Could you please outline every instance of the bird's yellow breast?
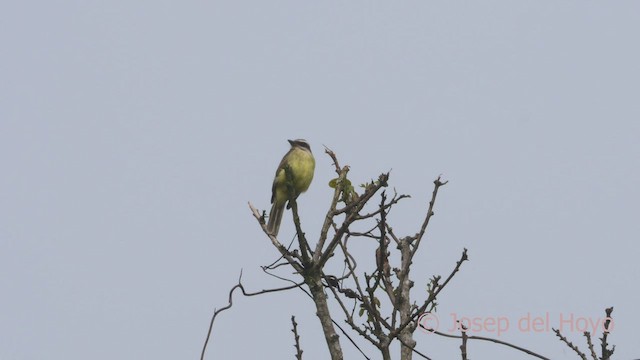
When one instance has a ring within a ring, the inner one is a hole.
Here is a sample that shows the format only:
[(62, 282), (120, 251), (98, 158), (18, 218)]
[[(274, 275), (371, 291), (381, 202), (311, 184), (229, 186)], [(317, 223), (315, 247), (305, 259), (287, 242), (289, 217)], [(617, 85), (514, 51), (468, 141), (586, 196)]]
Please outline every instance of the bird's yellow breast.
[[(286, 156), (286, 163), (289, 167), (293, 178), (293, 186), (296, 194), (296, 196), (308, 189), (313, 179), (315, 167), (315, 161), (313, 155), (308, 151), (295, 148)], [(284, 202), (288, 200), (288, 191), (286, 183), (286, 175), (284, 166), (278, 170), (276, 178), (274, 182), (275, 200), (279, 202)]]

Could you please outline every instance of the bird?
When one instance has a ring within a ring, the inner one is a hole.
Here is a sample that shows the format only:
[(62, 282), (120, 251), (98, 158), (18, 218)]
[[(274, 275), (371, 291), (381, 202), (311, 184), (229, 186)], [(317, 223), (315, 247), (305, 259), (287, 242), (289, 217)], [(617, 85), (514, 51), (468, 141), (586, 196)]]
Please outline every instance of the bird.
[[(285, 204), (289, 201), (289, 189), (287, 185), (287, 177), (285, 169), (287, 165), (292, 177), (293, 199), (297, 199), (297, 197), (308, 189), (313, 179), (315, 167), (315, 161), (309, 143), (303, 139), (296, 139), (294, 140), (288, 140), (291, 146), (290, 150), (285, 154), (277, 168), (272, 187), (271, 205), (272, 205), (268, 220), (267, 229), (268, 233), (274, 236), (277, 236), (284, 211)], [(287, 208), (291, 207), (288, 204)]]

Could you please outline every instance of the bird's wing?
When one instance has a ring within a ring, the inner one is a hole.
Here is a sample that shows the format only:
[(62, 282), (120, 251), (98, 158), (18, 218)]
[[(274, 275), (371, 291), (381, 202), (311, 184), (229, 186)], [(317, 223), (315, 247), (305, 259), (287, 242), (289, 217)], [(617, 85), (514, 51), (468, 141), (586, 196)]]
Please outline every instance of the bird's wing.
[(274, 203), (276, 194), (276, 188), (278, 179), (278, 175), (280, 171), (284, 168), (286, 160), (289, 155), (292, 151), (293, 149), (290, 150), (285, 154), (277, 168), (272, 186), (272, 192), (271, 203)]

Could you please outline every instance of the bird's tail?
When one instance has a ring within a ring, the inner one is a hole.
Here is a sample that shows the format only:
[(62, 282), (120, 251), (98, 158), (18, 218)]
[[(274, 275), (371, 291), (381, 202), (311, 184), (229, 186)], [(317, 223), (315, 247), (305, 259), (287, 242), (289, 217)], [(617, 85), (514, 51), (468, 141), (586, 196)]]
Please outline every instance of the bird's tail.
[(274, 201), (270, 213), (267, 226), (267, 229), (270, 234), (277, 236), (282, 218), (284, 211), (284, 203), (279, 203), (276, 201)]

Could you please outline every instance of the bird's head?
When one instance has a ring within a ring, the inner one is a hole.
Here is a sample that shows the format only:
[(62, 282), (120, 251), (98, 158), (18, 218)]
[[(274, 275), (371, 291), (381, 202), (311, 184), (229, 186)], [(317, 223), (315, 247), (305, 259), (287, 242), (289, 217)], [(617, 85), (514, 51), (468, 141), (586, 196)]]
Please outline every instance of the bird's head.
[(288, 140), (292, 147), (298, 147), (311, 151), (309, 143), (305, 140), (303, 139), (297, 139), (293, 140)]

